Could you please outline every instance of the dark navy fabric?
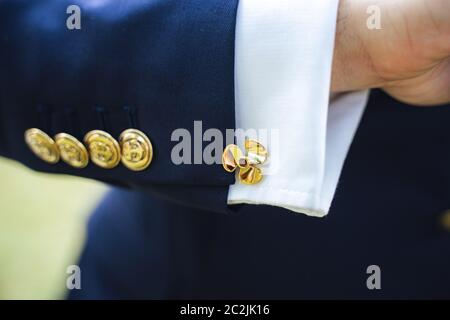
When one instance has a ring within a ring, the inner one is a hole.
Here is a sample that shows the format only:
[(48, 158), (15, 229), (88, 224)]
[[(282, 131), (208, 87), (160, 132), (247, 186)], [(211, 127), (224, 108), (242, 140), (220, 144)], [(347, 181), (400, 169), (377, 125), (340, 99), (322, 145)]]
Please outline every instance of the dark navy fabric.
[[(227, 187), (235, 179), (218, 165), (173, 165), (169, 155), (174, 145), (170, 138), (173, 129), (186, 128), (192, 132), (194, 120), (202, 120), (204, 130), (234, 128), (234, 36), (237, 0), (129, 0), (125, 1), (53, 0), (0, 0), (0, 154), (17, 160), (36, 170), (84, 176), (121, 186), (108, 195), (91, 218), (86, 246), (81, 259), (82, 290), (70, 292), (73, 299), (90, 298), (450, 298), (450, 234), (439, 223), (442, 212), (450, 208), (450, 134), (448, 127), (450, 108), (414, 108), (397, 102), (378, 91), (373, 92), (369, 106), (350, 152), (330, 215), (322, 220), (272, 207), (238, 206), (234, 215), (216, 214), (229, 210), (226, 205)], [(25, 146), (22, 133), (30, 127), (39, 127), (51, 135), (64, 131), (81, 138), (90, 129), (104, 129), (116, 136), (129, 126), (136, 126), (150, 136), (155, 148), (155, 159), (147, 171), (134, 173), (121, 166), (113, 170), (103, 170), (92, 165), (83, 170), (75, 170), (62, 163), (52, 166), (40, 161)], [(366, 287), (366, 267), (374, 264), (382, 268), (382, 291), (369, 291)], [(68, 4), (78, 4), (82, 11), (82, 30), (69, 31), (65, 26)]]
[[(276, 208), (263, 206), (244, 206), (238, 215), (214, 214), (150, 197), (144, 193), (115, 189), (105, 198), (90, 220), (87, 243), (81, 261), (82, 289), (69, 292), (72, 299), (141, 298), (159, 299), (198, 298), (218, 299), (259, 298), (358, 298), (377, 299), (400, 298), (450, 298), (450, 232), (441, 226), (439, 222), (444, 211), (450, 208), (450, 133), (448, 129), (450, 106), (438, 108), (418, 108), (398, 103), (379, 91), (375, 91), (349, 154), (331, 211), (325, 219), (313, 218)], [(367, 267), (371, 265), (378, 265), (381, 269), (381, 290), (367, 290)]]
[[(203, 129), (216, 128), (223, 132), (234, 127), (234, 46), (237, 0), (113, 0), (101, 1), (79, 0), (7, 0), (0, 3), (0, 154), (16, 159), (36, 170), (82, 176), (126, 186), (143, 188), (149, 186), (154, 188), (158, 185), (213, 186), (226, 194), (226, 187), (235, 180), (233, 175), (226, 174), (220, 165), (173, 165), (170, 152), (176, 143), (171, 141), (171, 134), (175, 129), (184, 128), (193, 133), (194, 121), (201, 120)], [(137, 127), (149, 136), (154, 146), (154, 159), (150, 169), (137, 173), (120, 166), (112, 170), (103, 170), (91, 164), (84, 170), (74, 169), (63, 163), (51, 166), (36, 158), (25, 145), (23, 135), (25, 130), (36, 126), (51, 135), (61, 132), (69, 133), (80, 139), (91, 129), (103, 129), (117, 138), (122, 131), (131, 127)], [(78, 5), (81, 9), (81, 30), (69, 30), (66, 26), (68, 5)]]

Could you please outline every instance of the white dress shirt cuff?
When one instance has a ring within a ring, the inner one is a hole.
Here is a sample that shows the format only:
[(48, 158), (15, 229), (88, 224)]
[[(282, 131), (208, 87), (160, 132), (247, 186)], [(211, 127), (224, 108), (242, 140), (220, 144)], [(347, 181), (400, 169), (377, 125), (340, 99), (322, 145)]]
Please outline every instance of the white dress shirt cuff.
[[(229, 187), (228, 201), (229, 205), (243, 203), (272, 205), (313, 216), (322, 217), (328, 213), (346, 155), (366, 104), (368, 92), (358, 92), (339, 96), (330, 103), (330, 85), (338, 0), (299, 1), (295, 0), (241, 0), (238, 9), (236, 36), (235, 70), (236, 102), (236, 127), (244, 130), (247, 136), (259, 140), (270, 151), (270, 161), (262, 168), (264, 177), (260, 184), (250, 186), (237, 183)], [(237, 135), (238, 144), (242, 146), (244, 135)]]

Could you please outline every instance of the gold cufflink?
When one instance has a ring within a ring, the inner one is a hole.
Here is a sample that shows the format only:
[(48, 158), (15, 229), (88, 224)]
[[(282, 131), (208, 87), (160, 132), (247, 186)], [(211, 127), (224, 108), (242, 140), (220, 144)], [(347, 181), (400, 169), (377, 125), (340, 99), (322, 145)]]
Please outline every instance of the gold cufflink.
[(119, 164), (121, 157), (121, 152), (119, 144), (111, 135), (106, 132), (99, 130), (94, 130), (87, 133), (84, 138), (85, 145), (86, 145), (89, 151), (91, 161), (100, 167), (106, 169), (110, 169), (114, 168)]
[(150, 164), (152, 160), (153, 156), (153, 148), (151, 143), (148, 137), (142, 132), (136, 129), (127, 129), (120, 135), (119, 142), (121, 149), (121, 160), (124, 166), (131, 170), (136, 171), (141, 171), (146, 169)]
[(25, 140), (28, 146), (33, 153), (42, 160), (48, 163), (53, 164), (59, 162), (60, 158), (60, 154), (56, 144), (54, 140), (44, 132), (41, 130), (36, 128), (32, 128), (25, 131)]
[(222, 165), (227, 172), (233, 172), (239, 168), (238, 177), (240, 182), (244, 184), (251, 185), (259, 183), (263, 177), (262, 170), (256, 166), (263, 164), (267, 159), (268, 153), (265, 147), (255, 140), (247, 139), (246, 138), (245, 145), (246, 154), (244, 155), (240, 148), (236, 145), (232, 144), (228, 145), (225, 149), (222, 156)]
[(88, 165), (89, 161), (89, 155), (87, 150), (85, 146), (76, 138), (69, 134), (63, 133), (59, 133), (54, 137), (55, 142), (58, 147), (60, 154), (62, 160), (71, 166), (78, 169), (84, 168)]

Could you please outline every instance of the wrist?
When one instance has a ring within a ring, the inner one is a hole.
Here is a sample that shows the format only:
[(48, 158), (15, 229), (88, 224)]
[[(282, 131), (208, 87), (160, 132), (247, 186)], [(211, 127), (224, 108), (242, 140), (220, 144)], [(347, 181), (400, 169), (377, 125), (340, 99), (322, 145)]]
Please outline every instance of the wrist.
[(331, 92), (342, 92), (359, 90), (382, 86), (383, 82), (375, 70), (368, 41), (369, 31), (367, 27), (367, 18), (368, 16), (366, 12), (368, 5), (365, 0), (340, 0), (338, 14), (333, 62), (332, 81)]

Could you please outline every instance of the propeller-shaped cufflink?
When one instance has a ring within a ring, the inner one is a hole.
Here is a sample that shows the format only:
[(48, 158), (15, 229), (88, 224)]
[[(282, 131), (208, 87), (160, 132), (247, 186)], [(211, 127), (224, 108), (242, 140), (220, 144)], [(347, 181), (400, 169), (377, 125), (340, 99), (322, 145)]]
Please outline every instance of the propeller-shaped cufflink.
[(251, 185), (259, 183), (263, 179), (262, 170), (257, 166), (265, 163), (268, 156), (268, 153), (265, 147), (255, 140), (247, 139), (246, 138), (245, 145), (246, 154), (245, 155), (237, 145), (231, 144), (226, 147), (222, 156), (222, 165), (227, 172), (233, 172), (239, 169), (238, 173), (239, 181), (244, 184)]

